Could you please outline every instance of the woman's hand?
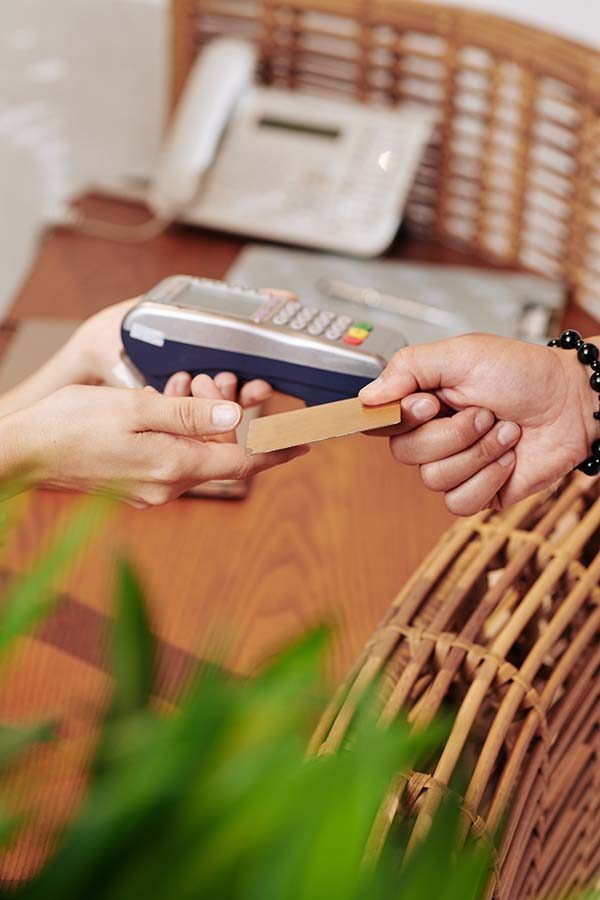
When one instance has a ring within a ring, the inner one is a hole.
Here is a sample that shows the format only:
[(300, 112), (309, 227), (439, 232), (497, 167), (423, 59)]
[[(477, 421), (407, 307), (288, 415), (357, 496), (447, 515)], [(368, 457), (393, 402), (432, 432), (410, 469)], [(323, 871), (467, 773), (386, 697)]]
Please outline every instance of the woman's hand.
[[(115, 377), (115, 369), (120, 364), (122, 347), (120, 328), (123, 317), (140, 298), (134, 298), (113, 305), (102, 310), (81, 324), (62, 348), (38, 370), (15, 387), (0, 397), (0, 417), (6, 415), (31, 404), (70, 384), (107, 385), (118, 383)], [(241, 390), (239, 400), (242, 406), (246, 407), (262, 403), (273, 393), (270, 387), (265, 381), (257, 380), (244, 385)], [(181, 372), (173, 375), (165, 389), (165, 393), (174, 396), (190, 396), (191, 376)], [(224, 398), (232, 400), (236, 399), (237, 381), (230, 372), (217, 376), (217, 383), (223, 390)]]
[(308, 448), (297, 448), (252, 456), (235, 443), (232, 433), (240, 419), (242, 410), (238, 404), (223, 400), (220, 394), (213, 399), (161, 395), (151, 389), (138, 390), (76, 385), (65, 388), (1, 420), (5, 473), (27, 483), (80, 491), (113, 494), (138, 509), (163, 504), (204, 481), (215, 479), (242, 479), (303, 454)]
[(72, 381), (82, 384), (110, 384), (113, 380), (113, 371), (119, 363), (122, 349), (121, 332), (121, 324), (126, 313), (142, 298), (136, 297), (112, 305), (101, 310), (84, 321), (75, 331), (62, 350), (69, 359), (76, 376)]
[[(79, 326), (65, 346), (64, 355), (68, 358), (71, 371), (76, 374), (72, 382), (90, 384), (114, 384), (114, 369), (118, 366), (122, 349), (121, 334), (121, 322), (128, 311), (143, 298), (137, 297), (107, 307), (89, 318)], [(271, 392), (264, 382), (257, 383), (251, 382), (242, 389), (240, 401), (246, 405), (263, 402)], [(177, 387), (167, 392), (183, 396), (189, 393), (191, 378), (184, 373), (177, 373), (171, 380), (177, 382)], [(224, 377), (217, 376), (219, 387), (225, 390), (228, 399), (235, 399), (235, 394), (231, 395), (232, 375), (224, 372)], [(285, 299), (290, 299), (294, 296), (288, 292), (275, 290), (264, 290), (265, 295), (275, 294)]]
[(469, 515), (491, 505), (500, 509), (556, 482), (589, 455), (591, 443), (600, 433), (593, 416), (598, 398), (589, 385), (589, 371), (578, 361), (575, 351), (547, 348), (485, 334), (473, 334), (435, 343), (404, 348), (395, 355), (379, 378), (360, 393), (363, 403), (373, 405), (401, 398), (420, 390), (432, 392), (454, 415), (443, 417), (391, 438), (392, 455), (400, 462), (419, 466), (425, 486), (444, 493), (447, 507), (457, 515)]
[(231, 401), (237, 401), (243, 409), (259, 405), (269, 399), (273, 392), (272, 388), (267, 382), (260, 379), (255, 379), (245, 384), (238, 390), (238, 380), (236, 374), (229, 372), (222, 372), (216, 375), (213, 379), (206, 375), (200, 375), (193, 379), (187, 372), (179, 372), (171, 376), (164, 389), (164, 394), (168, 396), (191, 396), (213, 398), (219, 398)]
[(39, 401), (68, 385), (79, 384), (97, 385), (111, 382), (113, 369), (119, 363), (122, 346), (120, 332), (120, 324), (126, 312), (137, 300), (131, 299), (106, 308), (80, 325), (64, 346), (30, 376), (0, 397), (0, 417), (5, 416)]

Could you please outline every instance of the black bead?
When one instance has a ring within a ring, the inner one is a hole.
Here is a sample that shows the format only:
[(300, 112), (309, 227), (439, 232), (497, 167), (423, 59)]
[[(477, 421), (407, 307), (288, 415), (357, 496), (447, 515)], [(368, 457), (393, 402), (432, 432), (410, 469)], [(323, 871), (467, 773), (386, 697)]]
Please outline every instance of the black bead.
[(590, 385), (593, 390), (600, 393), (600, 371), (594, 371), (589, 380)]
[(596, 359), (598, 360), (593, 360), (590, 364), (591, 369), (595, 371), (599, 371), (600, 369), (600, 359)]
[(595, 458), (600, 458), (600, 439), (596, 439), (592, 444), (591, 450), (592, 454)]
[(574, 330), (565, 330), (560, 337), (560, 344), (563, 349), (576, 349), (578, 344), (582, 339), (580, 334)]
[(556, 348), (557, 347), (561, 347), (561, 343), (559, 339), (557, 338), (553, 338), (548, 342), (547, 346)]
[(577, 354), (579, 361), (585, 365), (589, 365), (598, 360), (600, 353), (597, 347), (593, 344), (584, 342), (578, 349)]
[(593, 413), (593, 418), (596, 420), (600, 420), (600, 411), (597, 411)]
[(580, 471), (589, 476), (593, 476), (597, 475), (600, 470), (600, 460), (599, 460), (592, 456), (590, 456), (576, 468)]

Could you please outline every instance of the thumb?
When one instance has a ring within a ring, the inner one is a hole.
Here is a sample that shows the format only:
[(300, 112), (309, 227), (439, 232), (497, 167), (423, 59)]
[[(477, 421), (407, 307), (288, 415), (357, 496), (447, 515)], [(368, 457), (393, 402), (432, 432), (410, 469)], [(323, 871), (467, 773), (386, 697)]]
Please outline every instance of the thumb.
[(454, 340), (448, 340), (406, 347), (396, 353), (378, 378), (359, 392), (360, 400), (366, 405), (376, 405), (399, 399), (420, 391), (432, 391), (456, 386), (464, 375), (465, 355)]
[(204, 399), (192, 397), (183, 397), (165, 396), (158, 393), (145, 392), (137, 431), (156, 431), (191, 437), (207, 436), (226, 433), (236, 428), (241, 418), (241, 408), (237, 403), (214, 399)]

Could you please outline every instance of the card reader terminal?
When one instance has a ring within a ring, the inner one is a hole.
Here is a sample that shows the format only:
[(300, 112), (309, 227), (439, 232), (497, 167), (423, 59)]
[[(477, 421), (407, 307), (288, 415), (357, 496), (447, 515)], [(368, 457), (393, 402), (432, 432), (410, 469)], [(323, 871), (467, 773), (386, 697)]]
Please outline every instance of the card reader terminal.
[(126, 356), (142, 375), (146, 383), (162, 391), (170, 376), (177, 371), (214, 375), (221, 371), (233, 371), (243, 383), (256, 378), (266, 379), (277, 390), (302, 399), (311, 405), (353, 397), (366, 384), (379, 375), (393, 353), (407, 344), (401, 333), (365, 315), (364, 309), (347, 302), (332, 300), (329, 308), (304, 305), (298, 300), (230, 285), (217, 281), (177, 275), (165, 279), (146, 294), (140, 302), (127, 313), (122, 324), (122, 339)]

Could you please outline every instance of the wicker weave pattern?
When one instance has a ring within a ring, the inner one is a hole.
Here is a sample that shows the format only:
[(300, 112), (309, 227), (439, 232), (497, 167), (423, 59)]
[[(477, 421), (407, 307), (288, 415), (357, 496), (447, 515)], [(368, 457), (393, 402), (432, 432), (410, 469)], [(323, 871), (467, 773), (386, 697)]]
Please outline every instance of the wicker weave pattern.
[(450, 528), (399, 595), (324, 716), (313, 739), (312, 752), (329, 752), (340, 746), (348, 734), (356, 707), (368, 686), (378, 680), (382, 720), (389, 720), (405, 708), (414, 727), (422, 727), (444, 706), (458, 710), (450, 738), (429, 772), (415, 774), (391, 794), (374, 841), (384, 840), (394, 816), (413, 820), (412, 839), (416, 841), (458, 772), (471, 776), (463, 800), (465, 836), (470, 829), (487, 839), (505, 826), (488, 895), (507, 900), (559, 897), (567, 890), (587, 884), (600, 866), (600, 839), (597, 825), (600, 800), (600, 590), (597, 585), (600, 574), (600, 484), (577, 474), (553, 491), (529, 499), (501, 514), (483, 513)]
[(573, 289), (576, 300), (589, 308), (600, 301), (600, 53), (528, 27), (484, 14), (408, 0), (174, 0), (174, 55), (173, 101), (177, 98), (196, 52), (208, 39), (220, 33), (234, 34), (255, 41), (261, 48), (263, 78), (266, 82), (390, 104), (407, 101), (436, 109), (438, 116), (437, 135), (422, 165), (408, 210), (408, 220), (415, 229), (464, 246), (486, 258), (564, 278)]

